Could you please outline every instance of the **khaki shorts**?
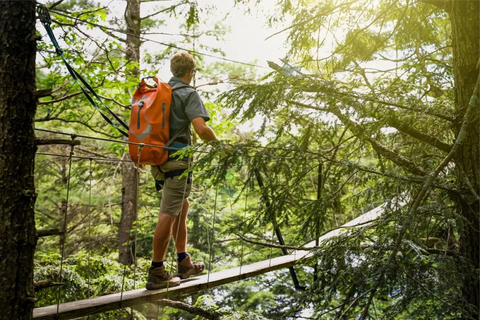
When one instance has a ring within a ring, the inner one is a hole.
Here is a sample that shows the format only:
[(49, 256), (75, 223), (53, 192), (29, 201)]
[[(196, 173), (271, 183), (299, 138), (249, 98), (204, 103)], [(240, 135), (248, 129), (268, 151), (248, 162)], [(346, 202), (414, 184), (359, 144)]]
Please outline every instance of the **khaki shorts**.
[[(181, 212), (183, 203), (184, 201), (190, 194), (192, 183), (191, 178), (188, 184), (188, 176), (181, 177), (177, 176), (176, 177), (165, 179), (165, 181), (162, 190), (162, 198), (160, 208), (160, 212), (165, 214), (177, 216)], [(160, 166), (161, 171), (166, 172), (179, 169), (184, 169), (188, 168), (188, 162), (184, 161), (168, 161), (168, 162)]]

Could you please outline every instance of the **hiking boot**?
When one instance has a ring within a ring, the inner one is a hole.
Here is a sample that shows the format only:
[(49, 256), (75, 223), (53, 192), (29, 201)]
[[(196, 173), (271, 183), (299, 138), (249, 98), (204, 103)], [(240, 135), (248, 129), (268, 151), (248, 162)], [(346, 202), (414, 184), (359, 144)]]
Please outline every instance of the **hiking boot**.
[(172, 278), (165, 270), (164, 266), (158, 267), (153, 269), (149, 269), (147, 282), (146, 287), (147, 290), (154, 290), (163, 288), (172, 287), (180, 285), (180, 279), (177, 277)]
[(200, 273), (204, 270), (204, 262), (199, 262), (197, 263), (193, 261), (192, 260), (189, 254), (182, 261), (177, 263), (177, 272), (176, 277), (178, 277), (181, 279), (186, 279), (192, 275), (196, 275)]

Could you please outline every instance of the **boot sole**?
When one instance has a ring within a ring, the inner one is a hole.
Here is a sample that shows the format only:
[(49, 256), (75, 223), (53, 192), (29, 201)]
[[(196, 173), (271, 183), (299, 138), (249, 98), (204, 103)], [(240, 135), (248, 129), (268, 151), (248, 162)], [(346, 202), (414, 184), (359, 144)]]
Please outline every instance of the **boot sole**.
[(176, 277), (178, 277), (183, 280), (189, 278), (191, 276), (196, 276), (201, 274), (204, 270), (202, 269), (201, 271), (196, 273), (194, 272), (190, 272), (182, 274), (177, 273), (175, 276)]
[(180, 282), (176, 283), (172, 283), (164, 282), (159, 284), (155, 283), (147, 282), (146, 287), (147, 290), (154, 290), (163, 289), (169, 287), (175, 287), (180, 285)]

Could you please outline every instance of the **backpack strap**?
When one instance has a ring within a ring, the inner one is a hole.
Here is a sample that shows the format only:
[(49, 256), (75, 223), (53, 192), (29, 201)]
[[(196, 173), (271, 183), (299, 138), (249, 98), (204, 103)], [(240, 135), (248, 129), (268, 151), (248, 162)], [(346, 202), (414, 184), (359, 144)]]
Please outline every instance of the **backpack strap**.
[[(164, 147), (167, 148), (171, 145), (176, 138), (190, 125), (190, 120), (188, 123), (175, 132), (175, 133), (169, 140), (165, 145)], [(179, 89), (186, 88), (191, 88), (194, 90), (195, 90), (193, 87), (187, 84), (183, 85), (181, 85), (174, 88), (172, 88), (172, 102), (173, 100), (173, 92)]]

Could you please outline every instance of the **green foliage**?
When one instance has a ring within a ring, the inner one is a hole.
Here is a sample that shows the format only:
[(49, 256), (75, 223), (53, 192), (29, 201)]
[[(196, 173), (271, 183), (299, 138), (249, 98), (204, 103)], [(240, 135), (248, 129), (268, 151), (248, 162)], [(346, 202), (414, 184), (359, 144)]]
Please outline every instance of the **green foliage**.
[[(246, 311), (234, 311), (227, 307), (219, 308), (215, 303), (212, 297), (208, 295), (204, 295), (199, 297), (196, 302), (194, 306), (210, 312), (214, 311), (221, 314), (220, 320), (241, 320), (239, 319), (246, 320), (263, 320), (267, 318), (253, 312), (249, 311), (245, 312)], [(203, 317), (197, 316), (192, 320), (201, 320)]]
[[(179, 2), (165, 13), (182, 19), (183, 39), (162, 51), (142, 53), (141, 74), (155, 73), (162, 62), (180, 46), (191, 50), (198, 64), (197, 84), (229, 85), (227, 92), (221, 87), (200, 86), (198, 90), (205, 98), (213, 129), (223, 141), (197, 144), (179, 153), (194, 156), (194, 179), (188, 220), (190, 253), (212, 272), (281, 256), (280, 249), (267, 248), (260, 243), (278, 244), (274, 230), (279, 227), (287, 244), (300, 246), (387, 201), (387, 209), (377, 221), (346, 230), (342, 235), (321, 244), (296, 272), (306, 292), (295, 291), (287, 273), (283, 270), (205, 291), (190, 299), (194, 306), (221, 313), (224, 319), (265, 319), (296, 318), (310, 312), (317, 319), (356, 319), (364, 312), (371, 319), (454, 319), (468, 314), (460, 286), (469, 266), (459, 253), (459, 228), (464, 222), (452, 198), (460, 193), (454, 186), (458, 174), (452, 166), (443, 171), (414, 216), (388, 201), (400, 196), (410, 200), (451, 148), (458, 125), (454, 107), (451, 29), (447, 14), (431, 6), (413, 1), (278, 1), (278, 7), (268, 19), (270, 23), (292, 21), (284, 31), (288, 33), (289, 54), (268, 75), (258, 80), (254, 68), (224, 63), (207, 64), (200, 51), (224, 55), (221, 49), (205, 45), (205, 36), (221, 40), (229, 29), (220, 23), (206, 29), (207, 10), (192, 2)], [(125, 267), (116, 262), (118, 225), (121, 215), (121, 172), (119, 164), (74, 159), (70, 169), (68, 158), (53, 159), (38, 155), (35, 170), (38, 195), (36, 212), (37, 229), (59, 229), (66, 213), (68, 225), (62, 273), (61, 301), (71, 301), (141, 287), (145, 281), (161, 195), (156, 191), (149, 173), (141, 171), (138, 220), (135, 224), (137, 266)], [(83, 1), (71, 1), (57, 6), (55, 32), (60, 33), (66, 57), (102, 94), (119, 102), (107, 101), (116, 113), (128, 119), (128, 102), (135, 83), (124, 77), (140, 66), (125, 62), (122, 41), (114, 37), (90, 37), (84, 33), (111, 19), (108, 11)], [(54, 130), (119, 137), (97, 114), (79, 92), (47, 41), (38, 45), (45, 62), (37, 72), (38, 88), (56, 88), (53, 97), (41, 98), (36, 119)], [(60, 281), (60, 260), (58, 237), (40, 238), (37, 250), (35, 280)], [(122, 157), (127, 150), (124, 144), (84, 140), (74, 153), (88, 157)], [(37, 307), (56, 303), (59, 286), (39, 291)], [(195, 316), (166, 308), (156, 319), (191, 319)], [(142, 20), (142, 32), (163, 26), (161, 15)], [(69, 156), (70, 146), (41, 146), (39, 151)], [(248, 121), (263, 123), (256, 130), (241, 133), (238, 124)], [(169, 268), (175, 268), (175, 252), (171, 245), (167, 259)], [(116, 317), (125, 310), (97, 316), (107, 319)], [(133, 312), (139, 320), (149, 309)], [(83, 26), (77, 25), (73, 12), (77, 12)], [(253, 240), (256, 244), (242, 241), (237, 235)], [(407, 226), (405, 236), (399, 237), (402, 227)], [(70, 183), (68, 206), (65, 198)]]

